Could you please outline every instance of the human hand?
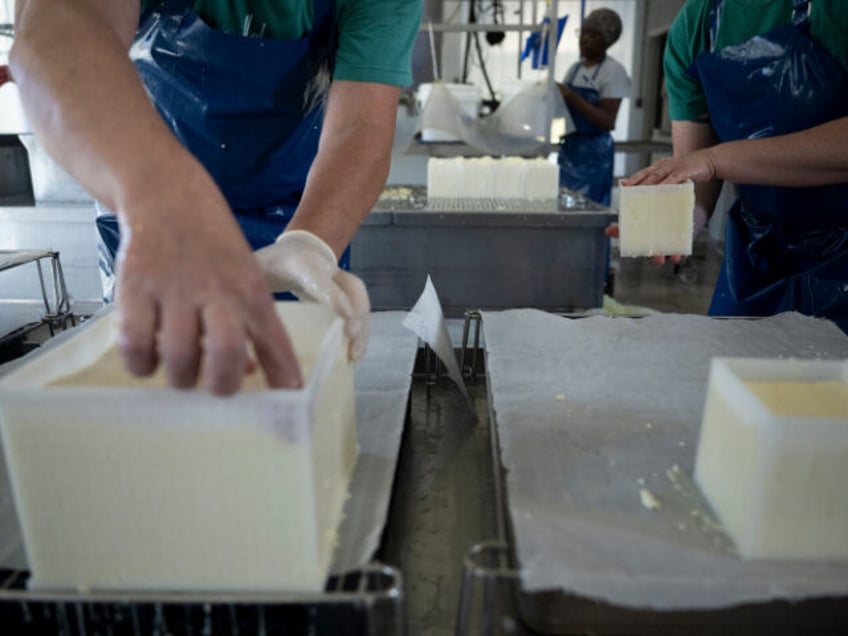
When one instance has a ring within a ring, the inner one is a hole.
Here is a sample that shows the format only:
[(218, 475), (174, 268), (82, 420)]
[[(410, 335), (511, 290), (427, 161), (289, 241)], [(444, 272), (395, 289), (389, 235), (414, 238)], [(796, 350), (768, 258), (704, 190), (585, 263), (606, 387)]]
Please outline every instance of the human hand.
[(671, 157), (660, 159), (649, 166), (620, 181), (620, 185), (624, 187), (638, 185), (679, 184), (691, 179), (694, 183), (710, 181), (716, 177), (716, 164), (712, 148), (705, 148), (693, 152), (681, 157)]
[(358, 360), (363, 357), (367, 346), (369, 331), (370, 302), (364, 283), (356, 276), (339, 268), (335, 254), (329, 246), (316, 235), (304, 230), (291, 230), (283, 233), (275, 243), (257, 251), (256, 256), (271, 288), (275, 292), (290, 291), (302, 299), (307, 298), (329, 307), (344, 319), (346, 332), (350, 343), (349, 355), (351, 359)]
[(171, 387), (190, 388), (201, 382), (212, 394), (226, 395), (239, 390), (245, 373), (250, 367), (248, 345), (271, 388), (294, 388), (302, 385), (299, 366), (287, 334), (275, 311), (271, 293), (250, 249), (223, 198), (210, 182), (195, 189), (174, 179), (165, 191), (151, 187), (149, 196), (135, 197), (125, 209), (117, 209), (122, 228), (122, 243), (118, 254), (116, 296), (119, 319), (119, 345), (126, 367), (136, 375), (150, 375), (161, 362)]

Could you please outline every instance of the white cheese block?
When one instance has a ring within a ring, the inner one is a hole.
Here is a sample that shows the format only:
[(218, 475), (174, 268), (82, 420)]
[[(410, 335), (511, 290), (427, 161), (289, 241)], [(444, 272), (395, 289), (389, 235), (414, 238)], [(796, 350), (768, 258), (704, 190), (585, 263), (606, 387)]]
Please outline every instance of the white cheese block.
[(624, 257), (663, 255), (690, 255), (692, 251), (693, 218), (695, 201), (694, 194), (694, 185), (691, 181), (681, 184), (622, 187), (620, 191), (619, 222), (620, 254)]
[(465, 175), (463, 157), (449, 159), (433, 158), (428, 159), (428, 175), (427, 184), (429, 196), (435, 198), (458, 198), (457, 192), (462, 192)]
[(715, 359), (712, 363), (695, 466), (695, 479), (744, 558), (848, 560), (848, 498), (844, 495), (848, 477), (848, 361), (749, 359)]
[(534, 159), (527, 162), (528, 167), (527, 172), (526, 195), (528, 200), (552, 200), (558, 198), (559, 186), (559, 166), (544, 159)]
[(528, 160), (518, 157), (494, 158), (490, 157), (474, 158), (459, 158), (450, 159), (430, 158), (428, 162), (428, 198), (435, 200), (479, 199), (556, 201), (559, 190), (559, 167), (543, 159)]
[(28, 584), (35, 589), (320, 591), (324, 587), (357, 452), (352, 373), (340, 319), (319, 305), (287, 302), (277, 304), (305, 372), (302, 390), (269, 390), (254, 382), (252, 389), (224, 399), (201, 391), (178, 391), (161, 387), (161, 378), (136, 383), (123, 372), (113, 351), (116, 334), (114, 314), (104, 315), (58, 346), (29, 361), (0, 381), (0, 428), (32, 576)]
[(493, 178), (493, 190), (488, 196), (498, 199), (525, 199), (528, 175), (528, 165), (524, 159), (517, 157), (506, 157), (498, 161), (492, 166)]
[(464, 175), (462, 195), (461, 198), (480, 199), (492, 198), (494, 190), (494, 172), (497, 161), (489, 157), (466, 159), (464, 163)]

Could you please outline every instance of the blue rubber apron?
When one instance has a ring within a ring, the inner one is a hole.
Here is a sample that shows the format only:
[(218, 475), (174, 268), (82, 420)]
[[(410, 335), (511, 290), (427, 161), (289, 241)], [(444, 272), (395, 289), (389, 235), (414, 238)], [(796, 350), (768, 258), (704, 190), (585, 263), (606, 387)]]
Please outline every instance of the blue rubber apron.
[[(848, 183), (827, 186), (804, 188), (737, 185), (738, 198), (729, 212), (725, 241), (725, 257), (710, 308), (710, 315), (740, 315), (763, 316), (793, 310), (809, 315), (830, 318), (848, 333)], [(809, 37), (808, 1), (794, 0), (793, 22), (743, 43), (715, 51), (723, 0), (715, 0), (711, 12), (710, 50), (698, 56), (691, 70), (703, 85), (714, 130), (721, 142), (782, 135), (806, 129), (848, 115), (848, 74), (838, 61)]]
[[(582, 194), (589, 199), (605, 206), (609, 206), (612, 183), (614, 155), (614, 143), (610, 132), (594, 125), (580, 113), (575, 110), (571, 112), (576, 131), (565, 136), (558, 155), (558, 163), (560, 167), (560, 186)], [(576, 65), (566, 82), (569, 88), (594, 105), (599, 105), (601, 100), (599, 91), (595, 88), (574, 85), (574, 81), (582, 65)], [(603, 60), (598, 65), (591, 79), (594, 83), (603, 64)]]
[[(302, 194), (307, 174), (317, 151), (325, 109), (316, 78), (332, 71), (336, 41), (334, 0), (315, 0), (313, 29), (298, 39), (269, 39), (228, 34), (211, 28), (194, 12), (192, 0), (165, 0), (143, 15), (130, 55), (156, 108), (179, 140), (202, 163), (222, 191), (253, 250), (273, 243), (292, 217)], [(97, 221), (101, 270), (104, 280), (114, 276), (114, 259), (119, 243), (118, 223), (113, 213), (99, 209)], [(341, 258), (340, 266), (349, 270), (349, 249)]]

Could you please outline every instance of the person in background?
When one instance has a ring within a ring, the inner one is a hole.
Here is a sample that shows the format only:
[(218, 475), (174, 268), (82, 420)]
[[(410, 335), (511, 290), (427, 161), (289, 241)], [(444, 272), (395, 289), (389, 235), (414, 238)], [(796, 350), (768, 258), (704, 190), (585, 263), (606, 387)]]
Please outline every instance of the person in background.
[(738, 197), (728, 213), (723, 262), (709, 311), (712, 316), (765, 316), (791, 310), (831, 319), (848, 333), (848, 2), (841, 0), (776, 0), (753, 2), (714, 0), (689, 0), (674, 20), (668, 38), (664, 61), (672, 124), (673, 154), (621, 181), (622, 186), (680, 183), (691, 178), (696, 187), (695, 234), (702, 229), (715, 204), (723, 179), (735, 183)]
[(9, 62), (31, 125), (50, 154), (100, 202), (101, 263), (107, 277), (116, 273), (115, 296), (119, 317), (119, 347), (130, 372), (147, 376), (161, 363), (172, 387), (187, 388), (201, 383), (216, 395), (238, 391), (251, 352), (271, 387), (297, 387), (303, 382), (288, 336), (274, 309), (271, 292), (287, 291), (329, 305), (344, 318), (353, 359), (363, 356), (368, 333), (369, 300), (363, 283), (337, 264), (357, 229), (380, 194), (388, 172), (400, 87), (411, 83), (411, 49), (419, 27), (421, 7), (419, 0), (261, 0), (253, 2), (214, 0), (66, 0), (16, 0), (16, 35)]
[(624, 67), (616, 60), (607, 54), (607, 50), (619, 39), (623, 25), (618, 14), (610, 9), (602, 8), (590, 12), (585, 18), (580, 29), (579, 43), (581, 59), (570, 67), (563, 83), (558, 85), (564, 100), (570, 111), (576, 127), (574, 131), (566, 131), (558, 156), (560, 171), (560, 186), (581, 193), (589, 199), (605, 206), (609, 205), (613, 177), (614, 143), (610, 133), (614, 128), (622, 99), (631, 95), (631, 81)]

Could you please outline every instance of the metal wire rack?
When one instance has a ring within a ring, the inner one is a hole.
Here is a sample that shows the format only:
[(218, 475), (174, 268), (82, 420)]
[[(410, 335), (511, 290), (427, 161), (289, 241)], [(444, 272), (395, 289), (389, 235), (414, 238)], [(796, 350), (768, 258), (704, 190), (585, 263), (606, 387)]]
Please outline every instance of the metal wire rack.
[(551, 213), (556, 212), (559, 208), (557, 199), (530, 201), (526, 199), (496, 199), (492, 198), (474, 199), (437, 199), (429, 199), (429, 208), (435, 212), (510, 212), (529, 213), (538, 212)]
[(27, 572), (18, 570), (0, 570), (0, 631), (18, 636), (38, 635), (50, 633), (60, 636), (119, 635), (189, 636), (294, 634), (311, 636), (349, 634), (368, 636), (403, 636), (404, 590), (401, 572), (390, 566), (374, 563), (360, 570), (330, 578), (322, 593), (233, 593), (151, 592), (39, 591), (26, 589)]
[[(42, 322), (48, 326), (52, 337), (57, 327), (66, 328), (68, 322), (75, 324), (60, 258), (60, 252), (53, 250), (0, 250), (0, 272), (31, 263), (36, 265), (44, 311)], [(42, 260), (49, 260), (50, 282), (49, 286), (44, 274)], [(48, 296), (48, 287), (53, 288)]]

